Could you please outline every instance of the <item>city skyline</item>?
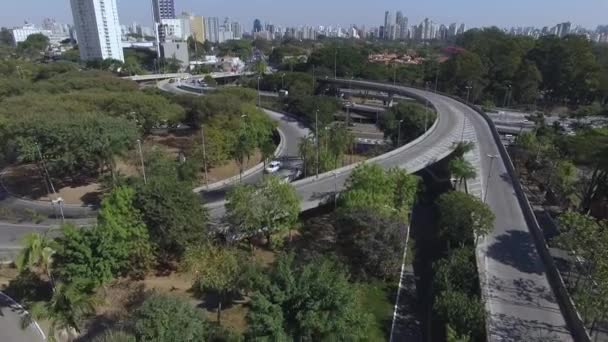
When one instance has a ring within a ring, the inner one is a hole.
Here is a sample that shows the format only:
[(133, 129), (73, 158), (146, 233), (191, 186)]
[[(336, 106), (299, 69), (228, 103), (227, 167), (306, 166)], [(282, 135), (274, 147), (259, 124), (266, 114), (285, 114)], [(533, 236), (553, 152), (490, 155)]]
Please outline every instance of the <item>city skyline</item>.
[[(246, 31), (251, 31), (254, 19), (259, 18), (263, 23), (268, 22), (281, 26), (326, 25), (340, 25), (346, 27), (353, 25), (379, 26), (383, 23), (385, 10), (390, 10), (394, 16), (396, 11), (401, 10), (411, 23), (418, 23), (427, 18), (439, 23), (464, 22), (470, 27), (497, 26), (503, 28), (523, 26), (549, 26), (568, 21), (592, 30), (598, 25), (608, 24), (603, 13), (608, 12), (608, 2), (602, 3), (595, 0), (581, 0), (575, 4), (570, 1), (538, 1), (531, 3), (521, 0), (502, 3), (492, 3), (470, 0), (463, 0), (457, 3), (441, 1), (404, 6), (397, 1), (389, 0), (355, 4), (339, 0), (329, 3), (312, 0), (305, 3), (297, 2), (284, 2), (278, 3), (267, 0), (258, 1), (254, 4), (243, 0), (236, 0), (229, 5), (214, 3), (201, 4), (193, 0), (175, 0), (176, 15), (186, 10), (198, 15), (218, 17), (229, 17), (242, 23)], [(45, 17), (52, 17), (61, 22), (71, 23), (69, 0), (56, 0), (51, 4), (41, 0), (23, 0), (17, 3), (5, 4), (4, 9), (0, 15), (0, 26), (10, 27), (21, 25), (25, 20), (37, 24), (41, 23)], [(118, 7), (121, 25), (135, 22), (152, 26), (152, 0), (118, 0)], [(326, 11), (320, 11), (320, 4), (325, 5)], [(464, 10), (472, 6), (476, 7), (474, 11)], [(541, 5), (550, 3), (550, 6)]]

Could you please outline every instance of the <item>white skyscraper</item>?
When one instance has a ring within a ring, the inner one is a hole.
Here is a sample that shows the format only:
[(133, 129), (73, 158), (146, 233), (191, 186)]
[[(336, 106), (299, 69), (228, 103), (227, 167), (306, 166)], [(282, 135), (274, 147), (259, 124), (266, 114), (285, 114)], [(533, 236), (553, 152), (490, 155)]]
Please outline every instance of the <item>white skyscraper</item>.
[(215, 17), (205, 17), (205, 30), (206, 40), (216, 43), (220, 41), (219, 31), (219, 18)]
[(116, 0), (71, 0), (71, 5), (74, 23), (76, 31), (80, 54), (82, 60), (103, 59), (113, 58), (124, 62), (124, 58), (121, 40), (121, 31), (117, 9)]

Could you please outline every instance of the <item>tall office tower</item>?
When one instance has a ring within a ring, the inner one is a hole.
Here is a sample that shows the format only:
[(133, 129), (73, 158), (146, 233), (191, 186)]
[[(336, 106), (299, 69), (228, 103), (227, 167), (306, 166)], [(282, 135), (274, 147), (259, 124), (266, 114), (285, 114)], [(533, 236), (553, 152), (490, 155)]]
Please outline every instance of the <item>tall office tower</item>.
[(408, 18), (406, 17), (402, 17), (400, 22), (397, 23), (399, 26), (400, 31), (399, 34), (398, 33), (400, 39), (407, 39), (408, 37)]
[(401, 11), (397, 11), (396, 14), (396, 20), (395, 25), (397, 26), (395, 34), (395, 39), (402, 39), (401, 34), (401, 27), (403, 20), (403, 15)]
[(231, 31), (233, 32), (234, 38), (235, 39), (241, 39), (243, 35), (243, 30), (242, 25), (238, 22), (232, 22), (231, 25)]
[(215, 43), (219, 42), (220, 39), (219, 34), (219, 18), (215, 17), (206, 17), (205, 20), (205, 29), (206, 39), (210, 41), (211, 42)]
[(262, 30), (262, 25), (260, 20), (255, 18), (253, 26), (253, 31), (254, 33), (263, 31)]
[(457, 35), (462, 35), (466, 31), (466, 27), (465, 23), (462, 23), (459, 28), (457, 32)]
[(571, 33), (571, 23), (569, 22), (564, 22), (566, 23), (561, 23), (557, 25), (557, 31), (556, 35), (560, 37), (560, 38), (565, 36)]
[(448, 35), (450, 38), (456, 36), (457, 32), (457, 24), (455, 23), (449, 24)]
[(205, 18), (201, 16), (190, 16), (190, 31), (193, 38), (195, 40), (202, 44), (203, 43), (205, 42), (206, 38), (205, 22)]
[(161, 19), (175, 19), (175, 7), (174, 0), (152, 0), (153, 4), (153, 14), (155, 23), (160, 23)]
[(116, 0), (71, 0), (71, 5), (74, 24), (76, 31), (80, 54), (82, 60), (102, 59), (113, 58), (124, 62), (124, 58), (121, 40), (121, 32), (118, 13), (117, 9)]
[(427, 18), (426, 17), (422, 24), (423, 26), (423, 30), (421, 39), (424, 40), (429, 40), (431, 35), (431, 30), (432, 22)]
[(384, 39), (388, 40), (389, 39), (390, 39), (391, 26), (395, 25), (394, 24), (392, 16), (389, 10), (385, 12), (384, 32)]

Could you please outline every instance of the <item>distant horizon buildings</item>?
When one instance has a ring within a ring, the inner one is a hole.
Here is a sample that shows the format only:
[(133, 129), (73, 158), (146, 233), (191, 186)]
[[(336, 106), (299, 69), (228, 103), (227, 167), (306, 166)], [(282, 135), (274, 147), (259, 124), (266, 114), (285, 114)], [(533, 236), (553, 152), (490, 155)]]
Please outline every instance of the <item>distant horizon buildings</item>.
[(74, 24), (75, 29), (79, 46), (81, 60), (105, 59), (109, 58), (124, 61), (120, 26), (116, 0), (70, 0)]

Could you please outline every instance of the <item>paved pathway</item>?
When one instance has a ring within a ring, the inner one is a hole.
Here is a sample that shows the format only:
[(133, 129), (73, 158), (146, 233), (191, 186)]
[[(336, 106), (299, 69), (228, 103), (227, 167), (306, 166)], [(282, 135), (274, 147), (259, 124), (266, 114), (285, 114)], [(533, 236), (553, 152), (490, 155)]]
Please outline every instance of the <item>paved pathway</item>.
[(28, 342), (45, 341), (44, 335), (36, 323), (30, 325), (24, 329), (21, 328), (22, 322), (22, 318), (25, 314), (24, 310), (21, 306), (14, 302), (11, 298), (0, 292), (0, 342)]

